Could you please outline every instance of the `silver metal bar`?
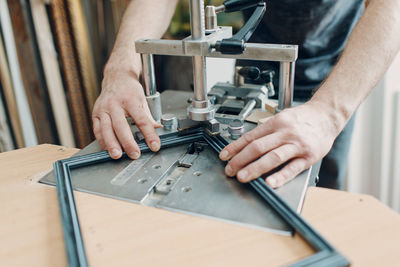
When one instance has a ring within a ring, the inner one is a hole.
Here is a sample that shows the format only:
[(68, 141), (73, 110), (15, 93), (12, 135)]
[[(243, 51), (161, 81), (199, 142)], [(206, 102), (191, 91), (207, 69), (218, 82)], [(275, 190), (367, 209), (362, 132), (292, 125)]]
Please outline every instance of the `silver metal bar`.
[(202, 39), (205, 35), (204, 14), (204, 0), (190, 0), (190, 15), (191, 35), (192, 39)]
[(145, 94), (146, 96), (150, 96), (156, 94), (157, 91), (156, 84), (153, 56), (152, 54), (141, 54), (143, 69), (143, 79), (145, 84), (144, 89)]
[(295, 62), (281, 62), (280, 65), (279, 89), (278, 107), (279, 111), (292, 106), (293, 98), (294, 84)]
[(217, 17), (215, 9), (215, 6), (206, 6), (205, 17), (205, 26), (206, 30), (213, 30), (217, 29), (218, 25), (217, 21)]
[(199, 56), (194, 56), (193, 59), (193, 70), (194, 92), (194, 100), (199, 101), (204, 101), (207, 99), (206, 74), (206, 61), (205, 57)]
[[(206, 59), (202, 56), (193, 56), (193, 70), (194, 92), (194, 101), (204, 101), (207, 99), (206, 76)], [(191, 34), (192, 32), (191, 39), (194, 40), (200, 40), (205, 37), (204, 12), (204, 0), (190, 0), (190, 10)]]
[(239, 114), (238, 117), (243, 118), (241, 119), (245, 119), (254, 108), (256, 106), (256, 102), (253, 98), (252, 100), (248, 101), (244, 108), (242, 110)]
[(216, 13), (224, 12), (226, 8), (225, 7), (224, 5), (219, 5), (221, 6), (217, 6), (215, 9)]
[(298, 45), (261, 44), (253, 43), (247, 43), (245, 51), (241, 54), (237, 55), (225, 55), (210, 49), (208, 45), (208, 40), (198, 41), (198, 46), (194, 40), (190, 40), (190, 49), (185, 49), (185, 40), (181, 41), (175, 40), (139, 40), (135, 42), (135, 48), (138, 53), (166, 55), (183, 56), (192, 56), (199, 55), (207, 57), (244, 59), (253, 60), (278, 61), (291, 62), (296, 61), (298, 54)]
[[(193, 55), (193, 73), (194, 95), (194, 99), (191, 107), (188, 108), (188, 115), (190, 119), (197, 121), (205, 121), (213, 118), (215, 111), (208, 101), (207, 95), (206, 76), (206, 58), (201, 55)], [(209, 45), (205, 36), (205, 31), (204, 0), (191, 0), (190, 3), (191, 32), (192, 33), (191, 37), (182, 42), (185, 54), (187, 50), (191, 50), (192, 46), (195, 46), (194, 50), (197, 50), (196, 43), (198, 40), (200, 45), (197, 49), (202, 50), (207, 50)], [(205, 44), (207, 49), (202, 49), (200, 46)], [(190, 49), (186, 49), (185, 42), (188, 44)]]
[(146, 100), (152, 116), (153, 118), (156, 122), (160, 122), (162, 114), (161, 97), (160, 93), (156, 91), (155, 92), (153, 95), (146, 96)]

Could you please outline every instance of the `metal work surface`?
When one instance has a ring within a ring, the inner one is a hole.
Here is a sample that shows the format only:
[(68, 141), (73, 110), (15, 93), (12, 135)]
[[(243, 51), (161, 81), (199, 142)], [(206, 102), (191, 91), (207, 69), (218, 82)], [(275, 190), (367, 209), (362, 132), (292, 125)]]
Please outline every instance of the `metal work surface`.
[[(64, 238), (68, 260), (70, 266), (88, 266), (87, 261), (84, 244), (80, 228), (71, 179), (71, 170), (99, 163), (107, 162), (112, 160), (107, 151), (102, 151), (96, 153), (60, 160), (54, 163), (54, 171), (63, 230)], [(248, 183), (250, 185), (273, 211), (274, 211), (316, 251), (316, 253), (290, 265), (291, 266), (330, 266), (335, 267), (350, 265), (349, 261), (345, 258), (328, 242), (304, 220), (272, 189), (266, 184), (262, 177), (260, 177)], [(197, 142), (204, 142), (210, 146), (218, 154), (228, 143), (220, 134), (212, 135), (204, 125), (193, 129), (161, 136), (161, 150), (170, 147), (174, 147), (178, 144), (193, 144)], [(142, 153), (149, 152), (150, 150), (146, 143), (142, 140), (138, 144)], [(193, 162), (193, 157), (185, 157), (178, 162), (184, 166)], [(166, 192), (165, 184), (161, 183), (152, 192)], [(127, 157), (125, 151), (121, 157)], [(185, 192), (192, 191), (187, 189)]]
[[(191, 154), (187, 153), (189, 144), (164, 149), (157, 153), (143, 153), (140, 159), (134, 161), (127, 159), (105, 162), (100, 165), (91, 165), (71, 171), (72, 184), (76, 190), (82, 191), (156, 207), (209, 217), (249, 226), (273, 230), (285, 234), (290, 234), (290, 227), (279, 218), (249, 186), (243, 186), (234, 179), (226, 177), (224, 173), (224, 163), (219, 160), (217, 154), (208, 146), (204, 143), (204, 150), (200, 152)], [(306, 188), (310, 178), (310, 170), (304, 172), (295, 179), (276, 191), (295, 211), (300, 211)], [(186, 114), (187, 99), (193, 96), (190, 92), (166, 91), (161, 96), (164, 111), (176, 114)], [(96, 141), (76, 154), (83, 155), (95, 152), (102, 151)], [(180, 166), (179, 162), (185, 155), (193, 158), (192, 166)], [(54, 176), (52, 172), (42, 178), (40, 182), (55, 185)], [(251, 128), (255, 126), (249, 123), (246, 127)], [(163, 185), (166, 189), (162, 190)]]

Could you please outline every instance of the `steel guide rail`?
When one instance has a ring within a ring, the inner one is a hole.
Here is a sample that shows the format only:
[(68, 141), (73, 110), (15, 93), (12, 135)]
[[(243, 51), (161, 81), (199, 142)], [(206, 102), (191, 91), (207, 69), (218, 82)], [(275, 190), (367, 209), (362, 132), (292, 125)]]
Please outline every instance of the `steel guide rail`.
[[(54, 171), (61, 216), (64, 238), (69, 266), (88, 266), (82, 235), (80, 230), (79, 221), (73, 193), (73, 187), (71, 181), (70, 170), (73, 169), (112, 160), (107, 151), (103, 151), (86, 155), (78, 156), (58, 161), (54, 163)], [(350, 264), (348, 260), (336, 250), (309, 224), (298, 214), (278, 195), (265, 183), (264, 179), (260, 177), (249, 183), (250, 185), (282, 219), (294, 229), (316, 252), (316, 253), (297, 262), (291, 265), (292, 267), (309, 266), (329, 266), (336, 267), (347, 266)], [(228, 143), (224, 138), (219, 135), (213, 136), (207, 134), (203, 128), (197, 128), (188, 131), (173, 133), (160, 137), (161, 143), (161, 149), (173, 146), (201, 141), (206, 141), (218, 154)], [(151, 151), (144, 141), (138, 143), (140, 149), (142, 153)], [(125, 151), (121, 157), (127, 158)]]

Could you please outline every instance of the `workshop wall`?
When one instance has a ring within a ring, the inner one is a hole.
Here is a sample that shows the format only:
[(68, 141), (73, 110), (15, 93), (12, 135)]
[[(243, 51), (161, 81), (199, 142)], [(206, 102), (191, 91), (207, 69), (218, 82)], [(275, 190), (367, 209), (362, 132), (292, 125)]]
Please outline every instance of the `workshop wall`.
[(348, 176), (347, 183), (347, 189), (352, 192), (369, 194), (373, 195), (400, 213), (400, 75), (400, 52), (384, 77), (366, 100), (360, 107), (357, 112), (357, 118), (350, 151)]
[(130, 0), (106, 0), (102, 1), (92, 0), (83, 1), (77, 0), (0, 0), (0, 138), (0, 152), (43, 143), (61, 144), (65, 146), (82, 148), (94, 139), (92, 131), (90, 115), (95, 101), (99, 93), (103, 67), (110, 53), (124, 11)]

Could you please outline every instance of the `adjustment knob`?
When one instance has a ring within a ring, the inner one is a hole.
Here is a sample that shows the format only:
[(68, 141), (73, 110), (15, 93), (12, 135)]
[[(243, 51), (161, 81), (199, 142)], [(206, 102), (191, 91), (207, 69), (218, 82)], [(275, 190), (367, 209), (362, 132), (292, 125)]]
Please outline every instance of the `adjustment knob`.
[(244, 131), (244, 124), (241, 120), (235, 119), (229, 124), (228, 131), (230, 134), (230, 138), (233, 140), (239, 139), (243, 133)]
[(171, 130), (174, 124), (174, 122), (176, 119), (175, 115), (167, 113), (168, 114), (163, 114), (161, 118), (161, 124), (162, 124), (164, 129), (169, 131), (170, 130)]

